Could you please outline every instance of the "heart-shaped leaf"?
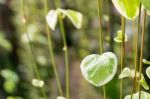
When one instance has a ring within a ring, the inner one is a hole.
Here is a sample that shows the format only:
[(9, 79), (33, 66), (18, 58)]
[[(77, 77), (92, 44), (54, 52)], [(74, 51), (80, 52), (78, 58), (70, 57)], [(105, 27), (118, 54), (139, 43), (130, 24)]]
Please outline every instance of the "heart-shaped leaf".
[(150, 11), (150, 0), (141, 0), (142, 3), (145, 8), (146, 9)]
[(63, 12), (70, 20), (77, 29), (80, 29), (82, 25), (82, 21), (83, 17), (81, 13), (73, 10), (65, 10), (67, 11), (63, 11)]
[[(150, 99), (150, 94), (146, 92), (142, 91), (141, 92), (141, 98), (140, 99)], [(133, 94), (133, 95), (132, 99), (139, 99), (139, 93), (138, 91), (137, 93)], [(131, 95), (127, 95), (127, 97), (126, 95), (124, 99), (131, 99)]]
[(150, 66), (146, 69), (146, 73), (149, 79), (150, 79)]
[(115, 7), (121, 15), (128, 19), (132, 20), (135, 19), (139, 12), (139, 10), (140, 0), (112, 0), (113, 3)]
[(119, 76), (119, 79), (127, 77), (130, 77), (131, 71), (127, 66), (126, 69), (125, 67)]
[(89, 55), (82, 60), (84, 61), (82, 61), (80, 66), (81, 70), (82, 73), (85, 79), (90, 83), (96, 86), (100, 86), (104, 85), (113, 79), (114, 76), (116, 72), (117, 68), (117, 59), (115, 55), (116, 54), (114, 54), (111, 52), (107, 52), (101, 55), (94, 54), (90, 55)]
[(57, 11), (53, 10), (50, 10), (46, 17), (46, 20), (49, 26), (52, 30), (56, 30), (55, 29), (57, 22), (58, 18)]

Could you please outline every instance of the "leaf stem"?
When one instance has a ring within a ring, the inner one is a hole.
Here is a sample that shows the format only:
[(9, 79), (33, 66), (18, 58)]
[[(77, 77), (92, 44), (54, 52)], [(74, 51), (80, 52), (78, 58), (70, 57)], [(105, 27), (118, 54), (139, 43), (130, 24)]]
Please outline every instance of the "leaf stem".
[[(35, 56), (34, 51), (32, 47), (31, 41), (28, 33), (27, 26), (27, 17), (25, 13), (25, 0), (22, 0), (22, 7), (23, 17), (24, 29), (26, 33), (29, 43), (30, 51), (31, 49), (31, 54), (34, 65), (34, 67), (33, 67), (37, 78), (41, 80), (40, 74), (38, 70), (38, 64), (37, 64)], [(45, 92), (43, 87), (40, 89), (42, 94), (43, 94), (44, 99), (48, 99)]]
[[(66, 79), (66, 99), (70, 99), (70, 81), (69, 77), (70, 79), (69, 74), (69, 64), (68, 49), (66, 39), (66, 35), (63, 21), (63, 17), (60, 15), (58, 16), (59, 20), (59, 24), (62, 37), (64, 46), (63, 49), (65, 56), (65, 71), (66, 75), (65, 73)], [(61, 0), (56, 0), (55, 3), (56, 8), (61, 8)]]
[[(121, 72), (123, 70), (125, 61), (125, 19), (122, 15), (121, 19), (121, 23), (122, 35), (123, 40), (121, 46), (121, 68), (120, 66)], [(123, 79), (121, 79), (120, 86), (120, 99), (122, 99), (123, 95)]]
[(136, 34), (135, 32), (135, 53), (134, 57), (135, 63), (134, 67), (135, 71), (133, 83), (131, 94), (131, 99), (133, 98), (133, 94), (136, 87), (136, 79), (137, 81), (136, 74), (138, 73), (135, 73), (139, 70), (137, 70), (138, 64), (138, 43), (139, 39), (138, 39), (140, 31), (140, 27), (141, 13), (141, 4), (140, 2), (139, 10), (138, 23), (138, 30)]
[[(54, 56), (52, 44), (52, 41), (51, 32), (47, 24), (46, 25), (46, 29), (48, 41), (48, 47), (51, 60), (54, 71), (54, 72), (56, 79), (58, 89), (60, 97), (61, 96), (63, 96), (62, 88), (59, 75), (58, 72), (55, 61)], [(45, 16), (48, 12), (48, 7), (47, 3), (48, 5), (48, 0), (44, 0), (45, 2), (44, 1), (45, 12)]]
[[(143, 59), (143, 49), (144, 49), (144, 34), (145, 34), (145, 26), (146, 26), (146, 10), (144, 9), (144, 18), (143, 19), (144, 21), (143, 21), (143, 26), (142, 26), (142, 36), (141, 36), (141, 49), (140, 49), (140, 66), (139, 66), (139, 72), (140, 72), (139, 80), (141, 79), (141, 76), (142, 76), (142, 68), (143, 66), (142, 66), (142, 59)], [(139, 91), (139, 99), (141, 99), (141, 86), (140, 86), (140, 83), (138, 84), (138, 91)], [(139, 82), (140, 82), (140, 81)]]
[(63, 19), (61, 15), (59, 15), (59, 23), (62, 36), (63, 40), (64, 48), (63, 49), (65, 56), (66, 72), (66, 99), (70, 99), (70, 96), (69, 93), (70, 95), (69, 90), (69, 85), (70, 87), (69, 82), (69, 69), (68, 56), (68, 49), (66, 41), (66, 36), (63, 22)]
[[(97, 7), (98, 6), (97, 10), (98, 8), (98, 15), (99, 19), (98, 17), (99, 21), (99, 33), (98, 31), (99, 35), (99, 42), (100, 46), (99, 44), (100, 49), (99, 47), (100, 53), (101, 55), (103, 52), (103, 38), (102, 29), (101, 16), (102, 12), (101, 14), (101, 6), (102, 2), (99, 0), (97, 0), (97, 5), (98, 3)], [(104, 84), (103, 86), (103, 93), (104, 99), (106, 99), (106, 89)]]

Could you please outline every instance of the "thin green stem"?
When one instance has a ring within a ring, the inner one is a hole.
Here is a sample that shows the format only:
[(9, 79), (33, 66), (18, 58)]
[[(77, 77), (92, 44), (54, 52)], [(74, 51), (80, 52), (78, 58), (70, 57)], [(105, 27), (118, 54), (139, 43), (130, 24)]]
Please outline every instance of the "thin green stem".
[(63, 22), (63, 18), (60, 14), (59, 17), (59, 23), (62, 36), (64, 46), (63, 50), (65, 55), (65, 59), (66, 71), (66, 99), (70, 99), (69, 86), (70, 86), (69, 83), (69, 69), (68, 56), (68, 49), (66, 41), (66, 36)]
[[(143, 68), (142, 64), (143, 66), (142, 62), (143, 56), (144, 42), (145, 26), (146, 26), (146, 10), (144, 8), (144, 16), (143, 21), (142, 32), (141, 36), (142, 34), (141, 39), (141, 43), (140, 56), (140, 63), (139, 70), (140, 74), (139, 79), (140, 81), (142, 74), (142, 68)], [(141, 99), (141, 88), (140, 84), (138, 84), (139, 98), (140, 99)]]
[[(98, 9), (97, 7), (98, 11), (98, 15), (99, 19), (98, 17), (99, 21), (99, 33), (98, 31), (99, 35), (99, 42), (100, 46), (99, 44), (100, 49), (99, 47), (100, 53), (101, 55), (103, 52), (103, 38), (102, 29), (101, 16), (102, 12), (101, 14), (101, 6), (102, 2), (99, 0), (97, 0), (97, 2), (98, 6), (97, 4)], [(106, 99), (106, 89), (104, 84), (103, 86), (103, 93), (104, 99)]]
[[(62, 88), (59, 75), (58, 72), (55, 61), (54, 56), (53, 50), (52, 43), (51, 33), (49, 28), (47, 24), (46, 25), (46, 29), (48, 41), (48, 47), (51, 60), (52, 65), (54, 70), (54, 72), (56, 79), (57, 84), (60, 97), (61, 96), (63, 96)], [(44, 1), (45, 12), (45, 16), (48, 12), (48, 7), (47, 3), (48, 5), (48, 0), (44, 0), (45, 2)]]
[[(125, 57), (125, 19), (122, 15), (121, 19), (121, 23), (122, 35), (123, 41), (122, 39), (121, 50), (121, 68), (120, 66), (121, 71), (122, 71), (124, 67)], [(120, 99), (122, 99), (123, 95), (123, 79), (121, 79), (120, 86)]]
[[(65, 55), (65, 68), (66, 66), (65, 70), (66, 68), (65, 74), (66, 72), (65, 76), (66, 74), (66, 99), (70, 99), (70, 82), (68, 81), (70, 81), (69, 77), (70, 79), (69, 74), (69, 62), (68, 53), (68, 49), (66, 41), (66, 35), (64, 26), (63, 22), (63, 18), (60, 14), (58, 18), (59, 18), (59, 23), (60, 29), (62, 36), (64, 46), (63, 50)], [(58, 1), (55, 1), (56, 8), (61, 8), (61, 0), (56, 0)]]
[(138, 30), (136, 34), (135, 32), (135, 54), (134, 58), (135, 62), (135, 66), (134, 67), (135, 71), (133, 83), (131, 94), (131, 99), (133, 98), (133, 94), (137, 84), (136, 83), (136, 79), (137, 81), (136, 74), (138, 73), (135, 73), (139, 70), (137, 70), (138, 66), (138, 45), (139, 39), (138, 39), (140, 31), (140, 27), (141, 13), (141, 4), (140, 2), (139, 10), (138, 23)]
[[(27, 18), (25, 12), (25, 2), (26, 1), (22, 0), (22, 8), (23, 16), (24, 28), (29, 42), (29, 46), (31, 51), (32, 56), (31, 54), (34, 65), (34, 67), (33, 67), (37, 78), (40, 79), (41, 79), (40, 74), (38, 70), (38, 64), (37, 64), (35, 56), (34, 51), (32, 47), (31, 41), (28, 33), (27, 26)], [(43, 86), (41, 89), (41, 93), (43, 94), (44, 99), (47, 99), (47, 97), (45, 93)]]

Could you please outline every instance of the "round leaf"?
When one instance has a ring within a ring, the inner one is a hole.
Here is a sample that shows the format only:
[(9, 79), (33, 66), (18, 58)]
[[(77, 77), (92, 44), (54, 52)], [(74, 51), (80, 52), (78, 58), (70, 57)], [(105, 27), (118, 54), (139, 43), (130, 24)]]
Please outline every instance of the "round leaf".
[(139, 12), (139, 10), (140, 0), (112, 0), (113, 3), (115, 7), (121, 15), (128, 19), (131, 19), (129, 20), (135, 19)]
[(114, 54), (111, 52), (107, 52), (101, 55), (94, 54), (90, 55), (89, 55), (83, 59), (82, 63), (81, 61), (81, 65), (80, 67), (83, 75), (86, 80), (90, 83), (96, 86), (100, 86), (104, 85), (113, 79), (114, 76), (116, 72), (117, 68), (117, 59), (115, 55), (116, 54)]

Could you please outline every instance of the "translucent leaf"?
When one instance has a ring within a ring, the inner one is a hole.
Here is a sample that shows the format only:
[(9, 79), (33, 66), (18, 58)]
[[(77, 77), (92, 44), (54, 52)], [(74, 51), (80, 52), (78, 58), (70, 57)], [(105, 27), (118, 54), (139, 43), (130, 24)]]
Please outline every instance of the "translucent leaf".
[(150, 0), (141, 0), (142, 3), (145, 8), (146, 9), (150, 11)]
[(73, 10), (67, 10), (63, 11), (63, 12), (70, 20), (77, 29), (80, 29), (82, 25), (82, 23), (83, 17), (81, 13)]
[(89, 55), (83, 59), (80, 66), (82, 73), (82, 74), (87, 81), (92, 84), (96, 86), (100, 86), (104, 85), (113, 79), (114, 76), (116, 72), (117, 68), (117, 59), (115, 55), (116, 54), (114, 54), (111, 52), (107, 52), (101, 55), (94, 54), (90, 55)]
[(48, 14), (46, 16), (46, 20), (49, 26), (52, 30), (56, 30), (55, 29), (57, 22), (58, 18), (57, 11), (53, 10), (50, 10)]
[(58, 95), (57, 99), (67, 99), (65, 97), (59, 96)]
[[(141, 92), (141, 99), (150, 99), (150, 94), (146, 92), (142, 91)], [(133, 95), (132, 99), (139, 99), (139, 92), (138, 92), (134, 94)], [(127, 95), (127, 97), (126, 95), (124, 99), (131, 99), (131, 95)]]
[[(121, 30), (120, 29), (117, 33), (117, 37), (114, 38), (115, 42), (120, 43), (122, 43), (123, 39), (123, 34)], [(127, 41), (127, 37), (125, 33), (125, 43)]]
[(32, 84), (36, 87), (43, 87), (44, 85), (44, 81), (42, 80), (37, 79), (33, 79), (32, 82)]
[(146, 73), (149, 79), (150, 79), (150, 66), (146, 69)]
[(136, 18), (139, 12), (139, 10), (140, 0), (129, 0), (131, 1), (125, 0), (112, 0), (113, 3), (115, 7), (121, 15), (125, 17), (126, 18), (131, 20)]
[(143, 59), (143, 63), (150, 65), (150, 61), (149, 61), (145, 59)]
[(142, 85), (144, 89), (149, 90), (149, 87), (145, 80), (144, 75), (143, 77), (143, 73), (141, 77), (140, 84)]
[(130, 68), (126, 67), (126, 69), (125, 67), (119, 76), (119, 79), (127, 77), (130, 77), (131, 72)]

